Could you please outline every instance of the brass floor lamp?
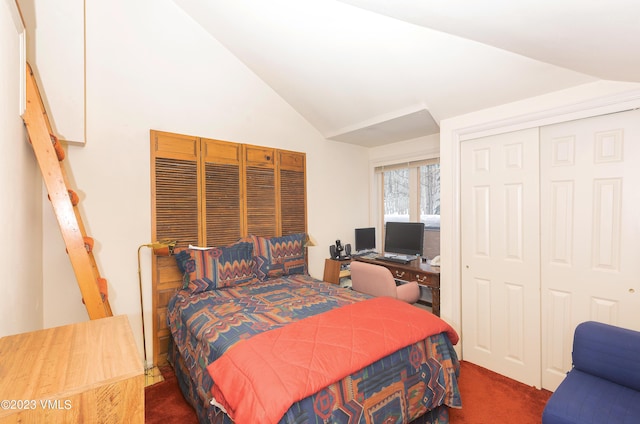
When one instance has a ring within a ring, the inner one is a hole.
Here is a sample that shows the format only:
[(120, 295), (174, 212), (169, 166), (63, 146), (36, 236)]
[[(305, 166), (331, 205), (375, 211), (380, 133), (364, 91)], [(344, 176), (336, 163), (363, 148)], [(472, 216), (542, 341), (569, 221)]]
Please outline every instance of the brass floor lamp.
[(138, 248), (138, 276), (139, 282), (140, 300), (142, 324), (143, 345), (145, 378), (147, 376), (150, 368), (148, 364), (146, 346), (146, 337), (144, 313), (143, 292), (142, 285), (140, 252), (143, 247), (151, 248), (155, 256), (171, 256), (177, 243), (175, 240), (161, 240), (152, 243), (140, 245)]

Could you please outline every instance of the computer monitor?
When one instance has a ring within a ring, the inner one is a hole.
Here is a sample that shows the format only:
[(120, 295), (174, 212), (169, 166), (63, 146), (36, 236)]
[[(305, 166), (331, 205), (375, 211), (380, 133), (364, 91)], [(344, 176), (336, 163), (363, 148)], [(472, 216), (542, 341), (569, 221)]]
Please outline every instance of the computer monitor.
[(384, 249), (385, 253), (393, 253), (411, 256), (422, 256), (423, 252), (424, 232), (425, 223), (419, 222), (387, 222), (385, 225), (385, 238)]
[(369, 251), (375, 250), (376, 246), (376, 240), (375, 227), (371, 227), (367, 228), (355, 228), (355, 248), (356, 252)]

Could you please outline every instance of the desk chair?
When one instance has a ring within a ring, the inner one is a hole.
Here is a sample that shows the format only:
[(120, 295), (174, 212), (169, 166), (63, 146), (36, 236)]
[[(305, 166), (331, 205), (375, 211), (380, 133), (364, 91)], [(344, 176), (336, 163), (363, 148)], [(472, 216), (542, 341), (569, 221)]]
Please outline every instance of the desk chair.
[(397, 286), (395, 280), (390, 270), (382, 266), (367, 263), (358, 261), (352, 261), (350, 266), (351, 270), (352, 288), (357, 291), (377, 297), (382, 296), (389, 296), (412, 304), (418, 301), (420, 297), (420, 289), (417, 281), (408, 282)]

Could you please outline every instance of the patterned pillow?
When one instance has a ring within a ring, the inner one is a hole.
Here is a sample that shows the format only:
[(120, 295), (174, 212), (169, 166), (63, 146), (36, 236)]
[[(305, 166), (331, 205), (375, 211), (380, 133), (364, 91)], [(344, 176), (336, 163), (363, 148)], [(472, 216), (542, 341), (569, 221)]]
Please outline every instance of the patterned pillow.
[(187, 249), (175, 255), (179, 268), (184, 272), (183, 289), (190, 291), (194, 294), (210, 290), (257, 281), (255, 277), (253, 257), (253, 243), (239, 242), (225, 247), (215, 247), (207, 250)]
[(173, 256), (175, 259), (178, 267), (181, 273), (184, 274), (189, 266), (188, 263), (191, 259), (191, 249), (185, 248), (176, 248)]
[(174, 256), (177, 265), (180, 272), (183, 276), (183, 289), (187, 286), (189, 282), (189, 272), (195, 268), (195, 262), (192, 261), (191, 249), (176, 249), (173, 256)]
[(257, 278), (263, 281), (272, 278), (276, 278), (287, 275), (300, 274), (307, 274), (304, 244), (307, 235), (303, 233), (284, 236), (266, 238), (268, 237), (252, 236), (254, 246), (254, 251), (255, 273)]

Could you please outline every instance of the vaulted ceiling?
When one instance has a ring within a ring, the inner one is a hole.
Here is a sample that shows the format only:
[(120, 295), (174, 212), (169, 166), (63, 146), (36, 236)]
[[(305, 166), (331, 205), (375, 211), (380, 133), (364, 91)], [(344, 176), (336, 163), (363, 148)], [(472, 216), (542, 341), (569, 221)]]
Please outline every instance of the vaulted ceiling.
[(374, 146), (438, 133), (440, 120), (474, 111), (603, 79), (640, 83), (640, 0), (484, 0), (172, 0), (257, 75), (328, 139), (370, 146)]

